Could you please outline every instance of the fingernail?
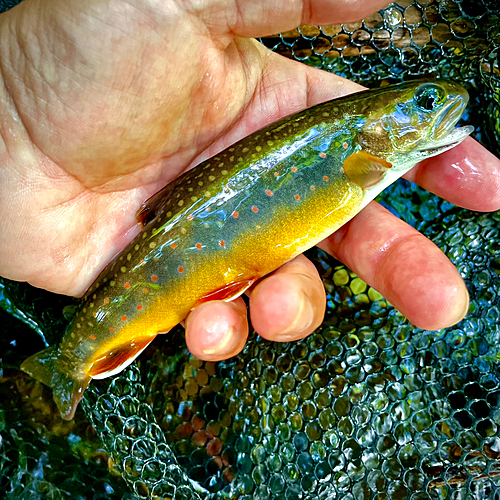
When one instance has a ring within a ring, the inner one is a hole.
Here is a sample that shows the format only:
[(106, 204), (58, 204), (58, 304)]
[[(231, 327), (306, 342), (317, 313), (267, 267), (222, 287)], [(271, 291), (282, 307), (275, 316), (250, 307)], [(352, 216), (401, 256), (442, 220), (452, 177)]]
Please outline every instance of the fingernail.
[(281, 332), (279, 336), (280, 340), (295, 339), (297, 335), (301, 334), (310, 327), (314, 320), (315, 314), (314, 308), (310, 300), (305, 294), (301, 294), (300, 304), (294, 320), (285, 330)]
[(456, 307), (454, 312), (457, 314), (453, 315), (449, 315), (453, 318), (451, 323), (451, 320), (449, 326), (457, 325), (455, 324), (459, 323), (466, 316), (469, 310), (470, 304), (470, 300), (469, 295), (467, 290), (465, 290), (465, 304), (463, 304), (461, 308), (459, 302)]

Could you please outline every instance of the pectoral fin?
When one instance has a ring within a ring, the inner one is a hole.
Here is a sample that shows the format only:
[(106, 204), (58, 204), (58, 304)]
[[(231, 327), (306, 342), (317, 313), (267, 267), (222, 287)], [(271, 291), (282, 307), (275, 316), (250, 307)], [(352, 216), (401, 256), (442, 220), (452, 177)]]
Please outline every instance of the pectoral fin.
[(383, 179), (384, 175), (392, 166), (392, 164), (383, 159), (379, 158), (364, 151), (359, 151), (352, 154), (345, 159), (343, 163), (344, 171), (347, 177), (354, 183), (365, 189), (376, 185)]

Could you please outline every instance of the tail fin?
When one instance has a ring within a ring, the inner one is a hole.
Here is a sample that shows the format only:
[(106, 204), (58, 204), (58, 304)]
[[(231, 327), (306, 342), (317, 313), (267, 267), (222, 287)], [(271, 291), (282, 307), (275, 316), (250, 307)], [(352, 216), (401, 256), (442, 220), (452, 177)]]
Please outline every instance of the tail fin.
[(77, 371), (67, 366), (62, 359), (59, 346), (52, 346), (39, 352), (25, 360), (21, 365), (21, 370), (48, 386), (52, 389), (54, 401), (55, 401), (63, 419), (70, 420), (73, 418), (77, 407), (90, 380), (89, 375), (83, 374), (79, 377)]

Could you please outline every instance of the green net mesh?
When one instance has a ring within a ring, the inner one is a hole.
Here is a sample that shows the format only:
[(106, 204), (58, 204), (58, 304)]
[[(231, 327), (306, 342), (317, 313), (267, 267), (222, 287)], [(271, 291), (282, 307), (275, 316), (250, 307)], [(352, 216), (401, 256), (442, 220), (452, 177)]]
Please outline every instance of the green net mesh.
[[(1, 365), (0, 382), (0, 490), (8, 499), (230, 499), (461, 500), (500, 499), (500, 213), (482, 214), (462, 210), (402, 180), (384, 193), (381, 203), (431, 238), (454, 262), (467, 284), (471, 297), (470, 315), (458, 325), (435, 333), (416, 329), (375, 291), (340, 264), (318, 251), (309, 252), (323, 279), (329, 301), (324, 324), (310, 337), (298, 343), (272, 344), (253, 335), (242, 354), (225, 362), (209, 363), (196, 360), (186, 349), (181, 328), (154, 342), (132, 366), (114, 378), (92, 383), (74, 422), (61, 422), (47, 389), (18, 371), (19, 362), (27, 355), (60, 338), (75, 301), (4, 280), (0, 282)], [(303, 26), (294, 31), (261, 40), (265, 45), (284, 55), (342, 75), (369, 86), (428, 74), (450, 77), (465, 84), (472, 95), (468, 121), (477, 127), (477, 138), (499, 155), (500, 127), (499, 7), (497, 1), (401, 1), (359, 23), (325, 27)]]

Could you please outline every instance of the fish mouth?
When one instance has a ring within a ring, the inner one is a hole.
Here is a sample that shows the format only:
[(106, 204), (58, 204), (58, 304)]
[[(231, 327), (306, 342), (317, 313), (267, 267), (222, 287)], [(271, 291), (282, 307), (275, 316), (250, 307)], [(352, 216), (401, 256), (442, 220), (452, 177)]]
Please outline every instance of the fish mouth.
[(468, 93), (456, 95), (450, 103), (446, 105), (436, 118), (434, 124), (432, 131), (428, 139), (418, 150), (422, 154), (429, 156), (434, 156), (454, 147), (463, 141), (469, 135), (473, 132), (474, 127), (470, 125), (459, 127), (455, 127), (456, 123), (459, 121), (468, 102)]
[(468, 136), (474, 131), (474, 127), (470, 125), (454, 128), (446, 135), (437, 140), (432, 138), (428, 147), (421, 147), (418, 151), (426, 156), (434, 156), (450, 149), (458, 145)]

